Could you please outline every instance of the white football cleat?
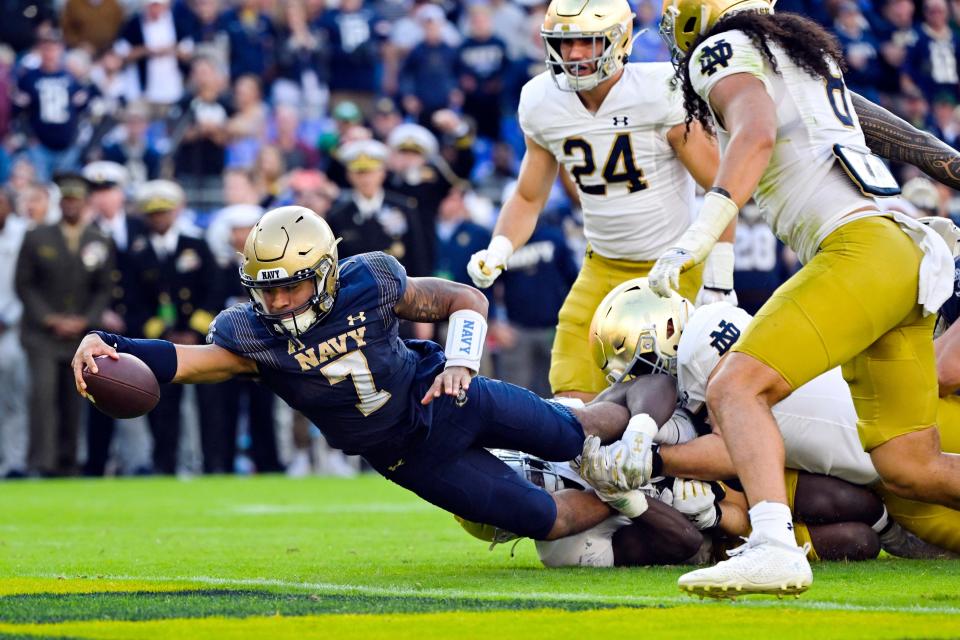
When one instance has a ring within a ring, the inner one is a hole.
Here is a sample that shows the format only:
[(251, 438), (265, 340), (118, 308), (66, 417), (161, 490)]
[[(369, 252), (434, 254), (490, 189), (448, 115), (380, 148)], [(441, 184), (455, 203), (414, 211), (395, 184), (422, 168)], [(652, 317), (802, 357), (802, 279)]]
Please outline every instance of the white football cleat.
[(742, 595), (763, 594), (780, 596), (787, 595), (798, 595), (808, 589), (813, 580), (811, 568), (806, 556), (806, 545), (802, 548), (787, 544), (758, 535), (752, 535), (745, 544), (728, 552), (730, 558), (711, 567), (690, 572), (680, 577), (677, 583), (681, 590), (690, 594), (718, 598), (734, 598)]

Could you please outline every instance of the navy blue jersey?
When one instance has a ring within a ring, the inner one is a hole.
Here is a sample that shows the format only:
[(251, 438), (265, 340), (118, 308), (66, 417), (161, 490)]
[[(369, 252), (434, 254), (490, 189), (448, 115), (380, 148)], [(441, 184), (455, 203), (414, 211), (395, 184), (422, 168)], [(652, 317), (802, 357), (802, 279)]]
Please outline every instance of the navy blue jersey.
[(952, 325), (960, 315), (960, 258), (955, 259), (955, 267), (954, 288), (953, 295), (941, 306), (939, 314), (944, 329)]
[(262, 383), (317, 425), (333, 447), (358, 454), (402, 440), (415, 431), (429, 426), (430, 408), (420, 408), (419, 401), (425, 387), (441, 369), (445, 358), (438, 344), (413, 341), (405, 342), (398, 337), (398, 319), (394, 311), (406, 288), (406, 272), (392, 256), (378, 252), (362, 254), (340, 261), (339, 290), (331, 313), (297, 339), (277, 337), (246, 302), (221, 312), (213, 323), (208, 341), (257, 362)]
[(16, 99), (17, 106), (27, 111), (31, 132), (43, 146), (53, 150), (65, 150), (73, 144), (77, 136), (80, 115), (87, 105), (90, 95), (70, 74), (64, 71), (47, 72), (41, 69), (33, 69), (25, 73), (18, 82), (19, 94)]

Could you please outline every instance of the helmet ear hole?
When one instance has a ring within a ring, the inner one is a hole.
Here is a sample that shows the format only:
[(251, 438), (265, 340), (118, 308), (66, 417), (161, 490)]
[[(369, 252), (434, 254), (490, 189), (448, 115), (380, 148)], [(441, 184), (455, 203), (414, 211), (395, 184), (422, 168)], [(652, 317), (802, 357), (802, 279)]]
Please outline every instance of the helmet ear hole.
[(690, 17), (685, 23), (683, 27), (682, 32), (686, 34), (693, 34), (696, 26), (696, 21), (697, 21), (696, 17)]
[(670, 318), (667, 323), (666, 332), (667, 337), (672, 338), (675, 332), (674, 319)]

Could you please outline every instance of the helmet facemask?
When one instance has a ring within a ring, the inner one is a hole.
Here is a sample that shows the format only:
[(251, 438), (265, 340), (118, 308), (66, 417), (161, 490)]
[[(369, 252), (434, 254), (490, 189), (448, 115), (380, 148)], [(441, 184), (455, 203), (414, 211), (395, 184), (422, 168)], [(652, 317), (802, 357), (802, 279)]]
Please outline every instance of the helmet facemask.
[[(282, 269), (262, 269), (255, 280), (240, 268), (241, 280), (251, 299), (255, 311), (263, 319), (274, 333), (283, 336), (299, 337), (324, 318), (333, 307), (336, 295), (338, 266), (334, 256), (328, 254), (323, 256), (317, 264), (289, 275)], [(294, 285), (307, 280), (312, 280), (314, 292), (308, 300), (295, 308), (275, 313), (269, 313), (263, 294), (263, 290)]]
[[(628, 26), (617, 24), (603, 31), (581, 31), (574, 29), (575, 25), (563, 23), (558, 25), (551, 31), (541, 28), (541, 33), (545, 46), (547, 68), (552, 72), (552, 77), (558, 88), (569, 92), (589, 91), (616, 74), (624, 65), (633, 38)], [(565, 61), (562, 54), (562, 44), (564, 40), (586, 40), (590, 42), (593, 56), (577, 61)], [(592, 66), (594, 70), (590, 74), (579, 75), (578, 71)], [(601, 54), (596, 53), (602, 44)]]
[[(641, 328), (636, 351), (623, 371), (611, 371), (605, 375), (610, 384), (622, 382), (630, 378), (647, 374), (665, 374), (677, 377), (677, 357), (665, 355), (663, 350), (659, 348), (656, 333), (656, 328), (652, 327)], [(672, 336), (675, 329), (671, 318), (666, 329), (668, 335)]]

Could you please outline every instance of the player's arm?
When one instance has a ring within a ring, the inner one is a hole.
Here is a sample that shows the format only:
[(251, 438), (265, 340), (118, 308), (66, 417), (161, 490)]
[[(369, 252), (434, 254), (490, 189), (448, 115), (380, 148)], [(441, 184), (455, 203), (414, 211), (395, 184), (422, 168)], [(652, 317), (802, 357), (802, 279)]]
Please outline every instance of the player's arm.
[(777, 133), (776, 108), (762, 81), (749, 73), (736, 73), (720, 80), (710, 92), (709, 100), (714, 113), (729, 133), (730, 141), (720, 162), (713, 188), (707, 194), (697, 219), (672, 248), (659, 258), (649, 276), (650, 287), (659, 295), (666, 296), (679, 287), (679, 275), (682, 270), (703, 261), (716, 243), (736, 218), (740, 208), (752, 197), (769, 162), (775, 146)]
[(913, 165), (935, 180), (953, 189), (960, 189), (960, 153), (928, 132), (920, 130), (878, 105), (851, 91), (853, 105), (859, 119), (867, 144), (873, 153), (890, 160)]
[(703, 540), (702, 534), (683, 514), (658, 500), (651, 499), (645, 512), (632, 520), (632, 526), (624, 527), (615, 532), (613, 538), (614, 564), (618, 566), (642, 566), (676, 564), (683, 562), (698, 552)]
[(960, 322), (955, 322), (940, 336), (934, 341), (940, 397), (948, 396), (960, 389)]
[(478, 372), (487, 329), (486, 317), (488, 308), (488, 300), (480, 291), (469, 286), (437, 278), (407, 278), (405, 292), (394, 309), (396, 317), (416, 322), (431, 322), (448, 321), (447, 339), (445, 351), (446, 359), (445, 369), (436, 379), (421, 401), (425, 405), (442, 394), (456, 396), (468, 390), (472, 375)]
[(548, 198), (558, 171), (558, 162), (552, 153), (527, 136), (525, 140), (526, 150), (515, 190), (504, 203), (494, 229), (493, 237), (487, 249), (474, 253), (468, 265), (468, 272), (476, 286), (483, 288), (489, 287), (504, 269), (514, 250), (527, 242), (535, 229), (538, 217)]
[(153, 372), (159, 383), (212, 383), (227, 380), (237, 375), (257, 373), (257, 367), (254, 361), (240, 356), (216, 345), (191, 346), (179, 345), (163, 340), (147, 340), (131, 339), (102, 332), (93, 332), (84, 337), (77, 349), (71, 364), (74, 373), (76, 388), (81, 395), (85, 394), (86, 385), (81, 374), (85, 367), (97, 373), (96, 357), (104, 355), (119, 360), (119, 353), (129, 353), (141, 359)]

